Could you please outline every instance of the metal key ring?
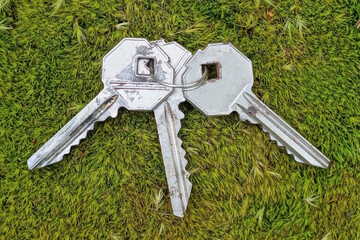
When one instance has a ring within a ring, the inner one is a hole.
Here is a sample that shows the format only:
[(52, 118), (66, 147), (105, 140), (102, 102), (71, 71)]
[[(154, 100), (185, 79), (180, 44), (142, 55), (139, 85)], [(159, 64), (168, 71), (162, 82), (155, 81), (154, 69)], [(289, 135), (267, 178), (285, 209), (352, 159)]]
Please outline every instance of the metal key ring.
[[(187, 84), (172, 84), (166, 83), (160, 80), (152, 73), (150, 75), (153, 80), (158, 83), (165, 86), (173, 88), (182, 88), (186, 90), (193, 90), (199, 87), (205, 83), (208, 77), (208, 70), (209, 69), (205, 68), (204, 72), (201, 77), (197, 80), (191, 83)], [(153, 72), (152, 70), (151, 68), (151, 72)]]

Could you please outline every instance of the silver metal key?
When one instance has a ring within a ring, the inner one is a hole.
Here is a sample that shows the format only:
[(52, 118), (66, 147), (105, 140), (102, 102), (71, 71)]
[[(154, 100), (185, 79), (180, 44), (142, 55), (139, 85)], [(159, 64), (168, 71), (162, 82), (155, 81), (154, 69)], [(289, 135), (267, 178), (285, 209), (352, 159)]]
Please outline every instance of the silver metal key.
[(279, 146), (285, 146), (289, 154), (293, 154), (296, 161), (307, 164), (309, 164), (319, 167), (326, 168), (330, 160), (291, 127), (255, 96), (251, 89), (253, 83), (252, 62), (229, 43), (211, 44), (203, 51), (199, 50), (187, 64), (188, 69), (183, 76), (184, 85), (190, 83), (201, 75), (204, 68), (212, 69), (214, 73), (214, 77), (208, 80), (204, 85), (193, 91), (185, 91), (185, 95), (186, 99), (207, 116), (227, 115), (234, 111), (238, 112), (241, 121), (247, 120), (251, 123), (256, 124), (261, 124), (264, 131), (269, 132), (271, 139), (276, 140)]
[[(181, 127), (181, 120), (184, 116), (177, 106), (185, 100), (182, 90), (178, 88), (173, 89), (162, 85), (181, 85), (181, 75), (184, 70), (183, 66), (191, 57), (191, 53), (175, 42), (169, 43), (162, 41), (157, 41), (150, 44), (144, 39), (125, 39), (103, 58), (103, 74), (104, 90), (28, 160), (29, 169), (42, 167), (60, 161), (64, 155), (70, 152), (70, 148), (78, 144), (80, 140), (86, 137), (87, 132), (93, 128), (95, 122), (104, 120), (109, 116), (116, 117), (119, 107), (125, 107), (130, 110), (154, 110), (158, 129), (161, 148), (173, 211), (176, 216), (183, 217), (186, 209), (192, 186), (189, 180), (190, 175), (185, 168), (187, 161), (185, 157), (185, 152), (181, 147), (182, 142), (177, 135)], [(152, 80), (152, 73), (162, 84), (157, 83)]]
[(172, 88), (167, 87), (154, 82), (151, 77), (149, 69), (152, 67), (154, 74), (159, 79), (169, 84), (173, 83), (174, 76), (174, 72), (169, 62), (169, 57), (156, 45), (151, 45), (146, 39), (139, 39), (125, 38), (103, 58), (102, 80), (105, 88), (86, 106), (58, 132), (47, 142), (32, 156), (28, 160), (28, 165), (29, 169), (40, 168), (61, 161), (64, 155), (69, 153), (72, 146), (79, 144), (80, 140), (86, 137), (88, 131), (93, 129), (95, 122), (103, 121), (110, 116), (114, 118), (117, 114), (120, 107), (124, 107), (130, 110), (146, 110), (151, 111), (172, 93)]
[[(183, 217), (186, 210), (192, 187), (192, 185), (189, 180), (190, 175), (185, 168), (187, 161), (185, 158), (185, 151), (181, 146), (182, 142), (178, 136), (178, 133), (181, 127), (181, 119), (183, 119), (184, 115), (178, 108), (180, 103), (185, 101), (182, 88), (175, 88), (172, 94), (154, 110), (161, 147), (169, 191), (173, 212), (175, 216)], [(162, 40), (151, 43), (160, 47), (170, 58), (170, 63), (175, 71), (175, 77), (174, 84), (180, 86), (182, 85), (182, 75), (185, 70), (184, 65), (192, 56), (190, 52), (175, 42), (166, 43)]]

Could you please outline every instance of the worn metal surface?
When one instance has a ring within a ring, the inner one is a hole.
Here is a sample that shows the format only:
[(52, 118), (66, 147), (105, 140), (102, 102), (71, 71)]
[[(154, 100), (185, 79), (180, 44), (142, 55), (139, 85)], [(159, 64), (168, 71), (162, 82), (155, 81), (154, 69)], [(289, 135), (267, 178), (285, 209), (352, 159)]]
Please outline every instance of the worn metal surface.
[(173, 83), (174, 75), (174, 71), (169, 63), (170, 59), (158, 46), (152, 45), (144, 39), (124, 39), (103, 58), (103, 64), (102, 79), (106, 88), (114, 89), (126, 103), (126, 108), (130, 110), (152, 110), (172, 92), (172, 88), (160, 85), (151, 79), (149, 68), (145, 66), (148, 61), (152, 59), (154, 63), (154, 74), (159, 79), (167, 83)]
[[(187, 207), (192, 187), (192, 185), (189, 180), (190, 175), (186, 170), (187, 161), (185, 158), (185, 151), (181, 146), (182, 142), (178, 135), (178, 133), (181, 127), (181, 119), (183, 119), (184, 115), (178, 108), (180, 103), (185, 101), (182, 89), (178, 88), (175, 88), (172, 94), (154, 110), (161, 147), (169, 191), (173, 212), (175, 216), (183, 217)], [(166, 43), (163, 41), (157, 41), (152, 43), (159, 46), (170, 58), (170, 63), (175, 70), (175, 76), (174, 85), (182, 86), (182, 79), (181, 77), (185, 69), (183, 66), (191, 57), (191, 53), (180, 45), (174, 42)]]
[(247, 120), (254, 124), (261, 124), (264, 131), (269, 132), (271, 139), (276, 140), (279, 146), (284, 146), (289, 154), (293, 154), (296, 161), (324, 168), (328, 166), (329, 160), (324, 155), (258, 99), (251, 89), (253, 82), (252, 66), (251, 61), (247, 58), (230, 43), (222, 43), (218, 44), (211, 44), (203, 51), (199, 50), (187, 64), (188, 69), (183, 76), (184, 84), (187, 84), (200, 77), (203, 66), (216, 63), (217, 67), (217, 78), (211, 79), (197, 89), (192, 91), (185, 91), (185, 98), (201, 111), (208, 116), (225, 115), (235, 111), (239, 114), (241, 121)]
[(104, 88), (98, 95), (32, 156), (28, 159), (28, 165), (29, 169), (38, 168), (61, 161), (64, 155), (69, 153), (72, 146), (79, 144), (80, 140), (86, 137), (88, 131), (93, 129), (95, 122), (104, 120), (110, 116), (116, 118), (119, 107), (124, 107), (130, 110), (152, 110), (172, 92), (172, 89), (153, 82), (151, 76), (145, 71), (143, 66), (138, 66), (141, 58), (154, 59), (154, 74), (165, 82), (169, 83), (173, 83), (174, 75), (173, 69), (169, 63), (170, 59), (157, 45), (151, 45), (146, 39), (137, 39), (127, 38), (122, 41), (103, 58), (103, 65), (102, 80), (104, 84)]

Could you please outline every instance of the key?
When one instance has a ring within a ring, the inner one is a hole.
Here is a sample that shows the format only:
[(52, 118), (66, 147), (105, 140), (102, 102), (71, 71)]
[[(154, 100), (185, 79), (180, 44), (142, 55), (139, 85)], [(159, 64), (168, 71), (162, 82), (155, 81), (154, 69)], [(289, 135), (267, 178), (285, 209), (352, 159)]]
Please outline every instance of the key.
[[(181, 75), (184, 70), (183, 66), (191, 57), (191, 53), (175, 42), (169, 43), (162, 41), (151, 42), (151, 48), (145, 39), (125, 39), (103, 58), (103, 74), (104, 90), (81, 111), (52, 138), (27, 161), (30, 169), (43, 167), (61, 161), (64, 155), (70, 152), (70, 148), (78, 144), (80, 140), (86, 137), (87, 131), (92, 130), (95, 122), (105, 120), (108, 116), (116, 117), (119, 107), (125, 107), (130, 110), (154, 110), (158, 128), (159, 136), (173, 211), (176, 216), (183, 217), (186, 209), (192, 186), (189, 180), (190, 175), (185, 168), (187, 161), (185, 157), (185, 151), (181, 148), (182, 141), (178, 138), (177, 134), (181, 127), (181, 120), (184, 116), (177, 106), (185, 100), (182, 90), (177, 88), (173, 91), (162, 84), (181, 85)], [(152, 80), (152, 74), (161, 81), (162, 86)], [(175, 82), (171, 81), (175, 78)]]
[(253, 83), (252, 62), (228, 42), (227, 43), (211, 44), (203, 51), (199, 50), (186, 65), (188, 68), (183, 77), (184, 84), (187, 84), (200, 76), (205, 68), (209, 69), (209, 79), (203, 86), (191, 91), (185, 91), (185, 98), (207, 116), (227, 115), (234, 111), (238, 113), (241, 121), (248, 121), (253, 124), (260, 124), (265, 132), (269, 132), (271, 140), (276, 140), (279, 146), (284, 146), (289, 154), (292, 154), (297, 162), (308, 164), (324, 168), (328, 167), (329, 159), (326, 157), (262, 102), (256, 96), (251, 89)]
[(172, 88), (164, 86), (154, 82), (150, 74), (150, 68), (153, 69), (153, 74), (162, 81), (169, 84), (173, 83), (174, 75), (174, 71), (169, 62), (169, 57), (156, 45), (151, 45), (146, 39), (139, 39), (125, 38), (103, 58), (102, 80), (105, 88), (86, 106), (58, 132), (33, 155), (28, 160), (28, 165), (29, 169), (40, 168), (61, 161), (64, 155), (69, 153), (72, 146), (79, 144), (80, 140), (86, 137), (88, 131), (93, 129), (95, 122), (103, 121), (109, 117), (116, 117), (120, 107), (124, 107), (130, 110), (144, 110), (151, 111), (172, 93)]
[[(178, 136), (178, 133), (181, 127), (181, 119), (183, 119), (184, 115), (178, 108), (180, 103), (185, 101), (182, 89), (180, 88), (175, 88), (172, 94), (154, 110), (158, 131), (167, 180), (172, 207), (174, 215), (182, 218), (187, 207), (192, 187), (192, 185), (189, 180), (190, 175), (185, 168), (187, 161), (185, 158), (185, 152), (181, 146), (182, 142)], [(181, 76), (185, 70), (184, 65), (192, 56), (190, 52), (175, 42), (166, 43), (162, 40), (151, 43), (160, 47), (170, 58), (170, 63), (175, 71), (175, 77), (174, 84), (179, 86), (182, 84), (182, 80)]]

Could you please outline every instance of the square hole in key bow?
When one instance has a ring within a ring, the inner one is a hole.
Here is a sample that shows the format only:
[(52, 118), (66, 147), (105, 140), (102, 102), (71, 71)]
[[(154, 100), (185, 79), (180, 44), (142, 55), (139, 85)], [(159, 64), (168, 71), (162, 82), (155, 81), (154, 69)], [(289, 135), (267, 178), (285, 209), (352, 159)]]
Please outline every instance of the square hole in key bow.
[(203, 75), (205, 71), (207, 68), (208, 74), (208, 80), (216, 80), (220, 79), (220, 64), (217, 62), (213, 62), (215, 63), (211, 63), (203, 64), (201, 65), (202, 69), (202, 73)]
[(154, 73), (154, 58), (139, 58), (137, 59), (136, 74), (140, 76), (149, 76)]

